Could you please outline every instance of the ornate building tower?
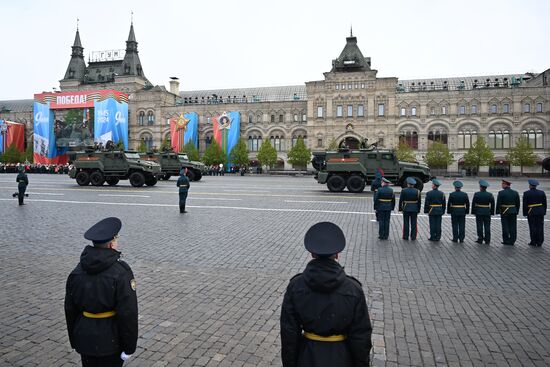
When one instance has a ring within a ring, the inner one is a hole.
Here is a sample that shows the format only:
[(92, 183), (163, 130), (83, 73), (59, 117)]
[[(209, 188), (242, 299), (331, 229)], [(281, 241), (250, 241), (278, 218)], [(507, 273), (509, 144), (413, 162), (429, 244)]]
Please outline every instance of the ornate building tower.
[(71, 59), (67, 68), (64, 78), (60, 82), (60, 86), (62, 90), (64, 89), (77, 87), (79, 85), (84, 82), (86, 71), (86, 64), (84, 58), (83, 52), (84, 48), (82, 46), (79, 33), (78, 26), (77, 29), (75, 39), (72, 48)]

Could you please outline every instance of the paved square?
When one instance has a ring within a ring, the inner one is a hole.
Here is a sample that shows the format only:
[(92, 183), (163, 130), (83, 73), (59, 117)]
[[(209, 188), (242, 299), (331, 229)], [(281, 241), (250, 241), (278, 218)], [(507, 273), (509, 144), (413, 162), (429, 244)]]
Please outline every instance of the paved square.
[[(519, 240), (513, 248), (500, 245), (501, 232), (499, 217), (492, 220), (493, 241), (490, 246), (476, 244), (474, 218), (467, 219), (467, 235), (464, 245), (450, 242), (450, 217), (443, 218), (443, 237), (441, 243), (428, 243), (427, 217), (419, 216), (419, 239), (415, 242), (401, 241), (401, 214), (392, 215), (390, 241), (377, 241), (377, 226), (373, 215), (371, 194), (331, 194), (311, 177), (224, 176), (207, 178), (192, 184), (188, 201), (188, 214), (178, 214), (176, 181), (161, 182), (152, 188), (134, 189), (124, 181), (116, 187), (81, 187), (64, 175), (29, 175), (28, 204), (20, 208), (10, 194), (16, 191), (15, 175), (0, 174), (0, 366), (78, 366), (79, 358), (68, 343), (63, 308), (65, 282), (87, 241), (81, 236), (89, 226), (106, 216), (119, 216), (123, 221), (120, 244), (124, 257), (134, 270), (138, 284), (140, 335), (137, 352), (126, 366), (280, 366), (279, 314), (282, 297), (290, 277), (304, 268), (309, 258), (302, 246), (306, 228), (319, 221), (333, 221), (342, 227), (349, 241), (340, 262), (363, 283), (374, 327), (374, 366), (550, 366), (550, 242), (539, 248), (529, 248), (527, 221), (518, 221)], [(466, 180), (465, 191), (471, 195), (476, 189), (475, 180)], [(522, 193), (527, 185), (516, 180), (513, 187)], [(451, 190), (450, 180), (445, 180), (441, 189), (447, 193)], [(489, 180), (494, 194), (499, 188), (498, 180)], [(550, 192), (550, 181), (541, 180), (543, 190)], [(550, 237), (549, 220), (544, 224)]]

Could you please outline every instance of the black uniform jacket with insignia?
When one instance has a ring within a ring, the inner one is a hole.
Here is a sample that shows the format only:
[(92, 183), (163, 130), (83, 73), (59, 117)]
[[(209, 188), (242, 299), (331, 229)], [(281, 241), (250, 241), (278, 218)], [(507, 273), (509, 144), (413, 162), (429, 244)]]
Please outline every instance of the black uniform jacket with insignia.
[(479, 191), (474, 194), (472, 201), (472, 208), (471, 213), (475, 215), (484, 215), (489, 216), (495, 214), (495, 202), (493, 194), (489, 192), (485, 191)]
[(399, 200), (399, 211), (419, 213), (421, 206), (421, 198), (420, 191), (415, 188), (408, 187), (403, 189), (402, 189)]
[[(285, 294), (281, 314), (281, 335), (283, 367), (364, 367), (369, 365), (369, 354), (372, 346), (371, 341), (372, 327), (370, 321), (364, 293), (360, 283), (353, 278), (346, 275), (342, 266), (334, 260), (324, 258), (311, 260), (303, 273), (296, 276), (290, 281)], [(344, 341), (330, 342), (309, 340), (302, 336), (303, 331), (323, 336), (344, 335), (348, 338)]]
[(374, 210), (381, 211), (393, 211), (395, 207), (395, 195), (392, 188), (387, 186), (383, 186), (376, 191), (374, 195)]
[(446, 202), (444, 193), (436, 189), (434, 189), (426, 193), (424, 208), (424, 213), (427, 213), (429, 215), (443, 215), (445, 212), (445, 208)]
[(523, 216), (534, 215), (546, 215), (547, 207), (547, 199), (544, 191), (533, 188), (528, 190), (524, 192), (523, 197)]
[(181, 175), (178, 179), (176, 183), (178, 188), (179, 188), (179, 193), (187, 193), (189, 189), (190, 185), (190, 182), (186, 175)]
[(26, 174), (27, 173), (21, 172), (17, 174), (16, 181), (18, 184), (18, 188), (26, 187), (28, 184), (28, 178)]
[(497, 214), (506, 215), (518, 215), (520, 207), (520, 198), (518, 192), (508, 187), (500, 191), (497, 196), (496, 211)]
[(455, 191), (449, 194), (449, 198), (447, 204), (447, 213), (453, 215), (465, 215), (469, 213), (470, 203), (467, 193), (460, 191)]
[[(111, 249), (97, 248), (88, 245), (81, 255), (80, 262), (69, 276), (66, 286), (65, 305), (65, 312), (70, 342), (72, 347), (80, 354), (91, 356), (107, 356), (121, 353), (132, 354), (136, 349), (138, 333), (138, 311), (134, 277), (131, 268), (120, 259), (120, 252)], [(116, 316), (105, 318), (90, 318), (83, 315), (84, 311), (95, 314), (111, 311), (115, 311)]]

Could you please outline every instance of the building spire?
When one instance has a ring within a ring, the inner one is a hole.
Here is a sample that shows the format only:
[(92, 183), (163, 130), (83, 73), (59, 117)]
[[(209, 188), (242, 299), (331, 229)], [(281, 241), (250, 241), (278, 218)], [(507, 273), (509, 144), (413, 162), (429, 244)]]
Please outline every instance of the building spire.
[(350, 37), (353, 37), (353, 31), (352, 24), (350, 24)]
[(79, 31), (79, 20), (78, 16), (76, 20), (77, 22), (77, 31)]
[(131, 11), (131, 25), (133, 25), (133, 11)]

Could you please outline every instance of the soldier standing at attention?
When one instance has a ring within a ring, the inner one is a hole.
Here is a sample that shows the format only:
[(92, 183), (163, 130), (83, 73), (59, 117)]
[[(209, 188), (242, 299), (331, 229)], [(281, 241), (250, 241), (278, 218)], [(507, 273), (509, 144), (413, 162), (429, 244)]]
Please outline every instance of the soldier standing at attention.
[(378, 217), (379, 223), (379, 239), (383, 240), (387, 240), (389, 236), (389, 228), (391, 217), (391, 213), (395, 207), (395, 195), (392, 188), (388, 186), (391, 182), (387, 178), (381, 178), (382, 187), (375, 192), (374, 197), (374, 209)]
[(16, 182), (18, 183), (18, 197), (19, 205), (25, 205), (24, 202), (25, 192), (29, 182), (26, 174), (24, 170), (24, 166), (22, 165), (20, 166), (19, 167), (19, 172), (16, 178)]
[[(372, 181), (370, 190), (374, 193), (381, 187), (382, 183), (382, 175), (380, 171), (380, 169), (378, 169), (375, 174), (375, 179)], [(379, 220), (379, 216), (378, 211), (377, 213), (375, 208), (375, 214), (377, 223)]]
[(529, 246), (540, 247), (544, 241), (544, 218), (547, 208), (547, 199), (544, 191), (536, 189), (540, 182), (534, 179), (528, 179), (529, 186), (529, 190), (525, 191), (523, 195), (523, 215), (527, 217), (529, 226), (530, 236)]
[(120, 219), (113, 217), (102, 219), (84, 234), (85, 238), (93, 242), (93, 246), (87, 246), (81, 254), (80, 262), (68, 277), (65, 298), (65, 313), (70, 344), (81, 356), (83, 367), (119, 367), (135, 352), (138, 334), (138, 314), (136, 290), (136, 283), (130, 266), (120, 259), (121, 254), (118, 250), (118, 233), (122, 225)]
[(180, 213), (187, 213), (185, 209), (186, 201), (190, 184), (190, 182), (186, 175), (188, 170), (187, 168), (180, 170), (180, 176), (177, 181), (177, 186), (179, 189), (179, 203)]
[(445, 211), (446, 201), (444, 193), (438, 190), (441, 183), (438, 179), (432, 179), (432, 190), (426, 193), (424, 209), (424, 213), (428, 214), (429, 218), (430, 236), (429, 241), (440, 241), (441, 235), (441, 226), (442, 216)]
[(489, 245), (491, 238), (491, 216), (495, 214), (495, 202), (493, 194), (486, 191), (489, 184), (486, 180), (479, 180), (480, 191), (475, 193), (472, 202), (472, 212), (476, 217), (477, 236), (478, 238), (476, 242), (480, 244), (484, 242)]
[(402, 237), (405, 241), (409, 239), (409, 232), (411, 240), (416, 240), (417, 234), (417, 216), (420, 211), (421, 205), (421, 194), (419, 190), (413, 187), (417, 182), (414, 177), (409, 177), (406, 179), (407, 187), (401, 191), (399, 202), (399, 211), (403, 211), (403, 230)]
[(281, 311), (280, 325), (281, 329), (282, 361), (283, 367), (361, 367), (369, 365), (369, 356), (372, 345), (371, 340), (372, 329), (365, 298), (361, 283), (353, 277), (346, 275), (344, 269), (337, 261), (338, 255), (345, 247), (345, 237), (341, 229), (333, 223), (322, 222), (314, 225), (307, 231), (304, 241), (305, 247), (312, 255), (313, 259), (308, 263), (304, 272), (293, 277), (290, 281), (285, 293)]
[(503, 190), (499, 191), (497, 196), (496, 213), (501, 215), (502, 233), (503, 239), (502, 244), (507, 245), (514, 245), (517, 238), (517, 215), (519, 214), (520, 204), (520, 198), (518, 192), (510, 188), (511, 183), (509, 181), (502, 179), (502, 186)]
[(463, 184), (461, 181), (454, 181), (453, 184), (455, 191), (450, 194), (447, 206), (447, 213), (451, 215), (452, 231), (453, 236), (451, 241), (463, 243), (465, 236), (465, 220), (466, 216), (469, 212), (470, 202), (467, 194), (461, 191)]

